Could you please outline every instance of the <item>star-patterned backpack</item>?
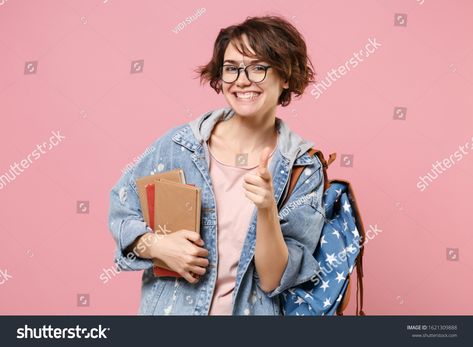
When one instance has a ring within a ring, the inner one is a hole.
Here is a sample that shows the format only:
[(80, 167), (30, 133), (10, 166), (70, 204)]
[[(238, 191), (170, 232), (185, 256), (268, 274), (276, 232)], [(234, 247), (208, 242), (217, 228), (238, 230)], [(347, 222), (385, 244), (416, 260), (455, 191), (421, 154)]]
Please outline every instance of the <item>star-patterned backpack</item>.
[[(335, 160), (336, 154), (331, 154), (327, 163), (324, 158), (322, 153), (312, 147), (309, 151), (309, 155), (317, 155), (323, 166), (324, 182), (324, 194), (322, 199), (325, 209), (325, 220), (314, 256), (320, 268), (317, 274), (309, 281), (287, 290), (282, 293), (282, 309), (284, 315), (313, 315), (317, 316), (332, 315), (342, 315), (350, 299), (352, 273), (355, 266), (357, 271), (356, 315), (366, 315), (363, 311), (363, 270), (362, 266), (363, 244), (365, 237), (364, 228), (352, 188), (349, 182), (341, 180), (328, 180), (326, 169)], [(284, 202), (288, 199), (304, 167), (295, 167), (293, 171), (288, 193)]]

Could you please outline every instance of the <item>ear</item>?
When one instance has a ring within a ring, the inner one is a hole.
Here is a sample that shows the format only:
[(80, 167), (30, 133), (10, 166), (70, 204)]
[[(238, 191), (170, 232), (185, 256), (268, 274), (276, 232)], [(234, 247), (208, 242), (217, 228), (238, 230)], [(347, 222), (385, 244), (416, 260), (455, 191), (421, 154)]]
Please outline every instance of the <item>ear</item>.
[(289, 83), (287, 80), (282, 84), (282, 88), (284, 89), (288, 89), (289, 87)]

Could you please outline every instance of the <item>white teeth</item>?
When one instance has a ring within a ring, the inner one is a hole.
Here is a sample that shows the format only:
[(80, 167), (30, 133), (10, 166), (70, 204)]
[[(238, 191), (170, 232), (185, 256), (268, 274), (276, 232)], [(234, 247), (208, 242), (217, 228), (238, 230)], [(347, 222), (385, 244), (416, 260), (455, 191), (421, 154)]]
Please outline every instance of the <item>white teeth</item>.
[(258, 96), (259, 96), (260, 93), (250, 92), (241, 93), (237, 92), (236, 94), (237, 98), (245, 100), (252, 100)]

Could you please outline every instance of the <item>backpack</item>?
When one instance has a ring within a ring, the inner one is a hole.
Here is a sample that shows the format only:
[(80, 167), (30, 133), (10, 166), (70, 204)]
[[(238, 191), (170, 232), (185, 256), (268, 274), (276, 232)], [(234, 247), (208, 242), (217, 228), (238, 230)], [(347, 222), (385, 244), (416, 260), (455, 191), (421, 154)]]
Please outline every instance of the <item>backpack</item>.
[[(342, 315), (349, 302), (351, 290), (351, 280), (353, 270), (356, 266), (357, 276), (356, 309), (356, 315), (365, 315), (363, 308), (363, 274), (362, 259), (364, 250), (363, 245), (365, 234), (363, 225), (353, 190), (349, 182), (342, 180), (328, 180), (326, 169), (337, 158), (335, 153), (331, 153), (327, 163), (324, 158), (322, 153), (312, 147), (309, 151), (310, 156), (317, 155), (323, 167), (324, 181), (324, 191), (322, 202), (325, 207), (325, 222), (322, 229), (319, 242), (314, 253), (320, 268), (316, 275), (309, 281), (287, 290), (282, 293), (282, 311), (284, 315), (295, 315), (299, 316), (310, 315), (314, 316), (335, 315)], [(303, 167), (297, 167), (293, 169), (288, 192), (283, 204), (287, 201), (299, 177), (303, 171)], [(334, 259), (336, 254), (341, 260)]]

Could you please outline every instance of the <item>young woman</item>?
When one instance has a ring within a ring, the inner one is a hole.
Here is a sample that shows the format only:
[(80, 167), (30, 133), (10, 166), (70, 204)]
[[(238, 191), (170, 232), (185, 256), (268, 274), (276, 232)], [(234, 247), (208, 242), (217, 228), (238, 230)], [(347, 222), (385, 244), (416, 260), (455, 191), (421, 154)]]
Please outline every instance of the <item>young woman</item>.
[[(313, 145), (290, 130), (276, 114), (278, 104), (285, 107), (290, 103), (292, 95), (299, 96), (313, 79), (314, 73), (303, 38), (293, 25), (280, 17), (267, 16), (249, 18), (242, 23), (221, 30), (215, 42), (213, 56), (208, 64), (197, 69), (203, 81), (208, 81), (217, 94), (222, 92), (229, 106), (203, 114), (197, 119), (170, 130), (153, 144), (154, 149), (121, 178), (111, 192), (110, 228), (117, 244), (116, 261), (122, 270), (143, 270), (140, 314), (163, 315), (281, 315), (280, 296), (284, 291), (309, 280), (316, 274), (319, 267), (313, 256), (323, 226), (324, 210), (321, 205), (323, 190), (323, 174), (319, 158), (309, 156), (307, 152)], [(192, 230), (178, 230), (164, 236), (157, 235), (144, 223), (137, 194), (136, 179), (143, 176), (179, 168), (185, 172), (186, 182), (201, 187), (202, 201), (200, 236)], [(184, 277), (153, 277), (152, 263), (159, 259)], [(286, 204), (280, 206), (286, 195), (293, 166), (304, 166), (304, 170)]]

